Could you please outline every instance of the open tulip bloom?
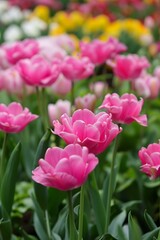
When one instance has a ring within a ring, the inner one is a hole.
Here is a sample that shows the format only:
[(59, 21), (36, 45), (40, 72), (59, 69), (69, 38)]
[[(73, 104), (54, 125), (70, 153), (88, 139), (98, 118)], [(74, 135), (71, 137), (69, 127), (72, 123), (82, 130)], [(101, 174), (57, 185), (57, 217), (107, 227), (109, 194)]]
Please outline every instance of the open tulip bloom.
[(149, 144), (147, 148), (142, 147), (140, 151), (139, 150), (138, 155), (140, 159), (142, 164), (141, 169), (141, 171), (145, 173), (147, 175), (152, 179), (154, 179), (160, 177), (160, 144), (158, 143)]
[(111, 115), (104, 112), (99, 112), (101, 113), (95, 114), (87, 109), (82, 109), (84, 110), (79, 109), (73, 113), (72, 117), (70, 117), (66, 114), (63, 114), (60, 119), (61, 119), (60, 123), (58, 120), (53, 121), (54, 131), (52, 132), (60, 136), (67, 144), (76, 143), (77, 143), (88, 148), (91, 153), (98, 154), (104, 151), (118, 134), (120, 133), (122, 129), (112, 122), (112, 117)]
[(124, 94), (120, 97), (117, 93), (112, 93), (114, 94), (107, 94), (102, 104), (99, 108), (102, 109), (106, 109), (107, 112), (113, 115), (112, 116), (113, 121), (114, 121), (121, 124), (129, 124), (135, 121), (141, 125), (143, 126), (147, 126), (147, 117), (144, 113), (144, 115), (140, 115), (141, 110), (143, 105), (143, 100), (142, 98), (138, 101), (136, 96), (133, 94), (127, 94), (129, 93)]
[(38, 118), (38, 115), (32, 114), (29, 110), (28, 108), (22, 108), (21, 104), (16, 102), (13, 102), (7, 106), (4, 104), (0, 104), (0, 131), (2, 131), (8, 133), (17, 133), (23, 130), (29, 123)]
[(90, 153), (86, 147), (82, 147), (78, 144), (71, 144), (62, 149), (57, 147), (49, 148), (46, 152), (44, 159), (39, 159), (39, 167), (32, 171), (33, 177), (32, 175), (33, 180), (45, 186), (59, 189), (60, 190), (65, 191), (80, 187), (86, 180), (90, 172), (92, 172), (98, 163), (98, 158), (94, 154)]

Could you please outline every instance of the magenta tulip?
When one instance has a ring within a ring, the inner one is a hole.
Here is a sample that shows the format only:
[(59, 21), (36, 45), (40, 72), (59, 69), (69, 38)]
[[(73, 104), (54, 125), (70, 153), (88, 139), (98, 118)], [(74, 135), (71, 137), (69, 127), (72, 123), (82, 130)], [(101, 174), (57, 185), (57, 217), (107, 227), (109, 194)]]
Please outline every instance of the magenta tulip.
[(49, 62), (44, 58), (41, 56), (37, 55), (30, 59), (26, 59), (19, 61), (17, 68), (24, 81), (26, 82), (26, 84), (33, 86), (49, 86), (55, 82), (59, 75), (59, 66), (56, 64), (52, 64)]
[(34, 114), (31, 113), (28, 108), (22, 108), (21, 104), (16, 102), (13, 102), (7, 106), (3, 104), (0, 104), (0, 131), (6, 132), (9, 133), (17, 133), (23, 130), (29, 123), (38, 118), (38, 116)]
[(140, 159), (142, 164), (141, 169), (141, 171), (148, 175), (152, 179), (156, 179), (154, 178), (160, 177), (160, 143), (154, 143), (147, 146), (149, 147), (146, 148), (142, 147), (140, 151), (138, 153)]
[(98, 163), (98, 158), (93, 154), (88, 152), (88, 150), (86, 147), (82, 147), (78, 144), (71, 144), (62, 149), (57, 147), (49, 148), (46, 152), (44, 159), (40, 159), (38, 167), (32, 171), (33, 176), (32, 177), (33, 180), (45, 186), (59, 189), (60, 190), (65, 191), (77, 188), (81, 186), (87, 179), (89, 173), (92, 172)]
[(117, 125), (112, 122), (111, 115), (108, 114), (104, 112), (99, 112), (101, 113), (95, 114), (87, 109), (80, 109), (76, 111), (75, 111), (71, 118), (67, 114), (63, 114), (61, 117), (61, 121), (53, 121), (54, 129), (53, 133), (54, 133), (60, 136), (68, 144), (73, 143), (77, 143), (88, 148), (90, 152), (95, 153), (93, 154), (98, 154), (104, 151), (109, 145), (112, 141), (121, 131)]
[(143, 70), (144, 70), (150, 66), (149, 62), (148, 62), (147, 58), (143, 57), (139, 57), (138, 55), (134, 54), (130, 54), (126, 56), (124, 55), (120, 55), (115, 58), (115, 62), (113, 64), (113, 68), (114, 74), (118, 77), (123, 81), (124, 80), (132, 80), (138, 77), (139, 77)]
[(129, 124), (135, 121), (139, 123), (139, 124), (143, 126), (147, 126), (147, 116), (145, 115), (140, 115), (143, 103), (143, 99), (142, 98), (138, 101), (135, 95), (133, 94), (127, 94), (129, 93), (124, 94), (120, 97), (117, 93), (112, 93), (114, 94), (107, 94), (102, 104), (99, 108), (102, 109), (106, 109), (107, 112), (112, 114), (112, 117), (113, 121), (114, 121), (121, 124)]
[(90, 58), (84, 57), (80, 59), (73, 57), (66, 57), (62, 62), (61, 64), (60, 62), (61, 70), (62, 74), (68, 79), (72, 81), (76, 81), (87, 78), (88, 77), (94, 73), (94, 64), (88, 59)]
[(6, 54), (8, 61), (12, 64), (16, 64), (19, 60), (23, 59), (30, 58), (39, 52), (39, 46), (37, 41), (32, 39), (26, 39), (26, 40), (13, 43), (12, 45), (5, 48)]
[(82, 56), (88, 57), (93, 63), (98, 65), (99, 64), (105, 63), (105, 61), (114, 57), (115, 57), (115, 55), (126, 50), (127, 48), (124, 44), (119, 42), (117, 39), (111, 38), (106, 42), (105, 42), (98, 40), (94, 40), (93, 42), (89, 43), (84, 43), (82, 42), (80, 46)]

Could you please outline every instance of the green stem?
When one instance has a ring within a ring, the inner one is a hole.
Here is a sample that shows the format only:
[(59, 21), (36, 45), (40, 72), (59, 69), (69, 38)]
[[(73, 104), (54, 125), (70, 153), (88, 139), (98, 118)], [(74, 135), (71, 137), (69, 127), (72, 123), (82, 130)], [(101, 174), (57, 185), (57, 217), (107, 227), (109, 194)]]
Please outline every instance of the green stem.
[(48, 210), (45, 210), (45, 213), (46, 225), (48, 237), (48, 240), (52, 240), (51, 232), (50, 225), (49, 221)]
[(113, 187), (115, 179), (114, 178), (115, 162), (117, 152), (118, 144), (118, 138), (119, 140), (118, 135), (115, 140), (115, 144), (114, 147), (112, 160), (111, 164), (111, 168), (109, 180), (108, 193), (107, 199), (106, 212), (106, 216), (105, 233), (109, 232), (108, 231), (108, 229), (110, 221), (111, 206), (111, 202), (113, 193), (114, 185)]
[(6, 147), (7, 137), (7, 133), (4, 133), (4, 138), (2, 148), (2, 152), (0, 162), (0, 185), (1, 187), (2, 180), (5, 172), (6, 166), (7, 165), (5, 155)]
[(84, 207), (84, 197), (85, 187), (84, 184), (81, 188), (80, 197), (80, 202), (79, 217), (79, 225), (78, 230), (79, 228), (78, 240), (82, 240), (83, 238), (82, 239), (83, 233), (83, 221)]
[(45, 131), (48, 127), (48, 121), (45, 119), (49, 119), (46, 117), (46, 113), (47, 115), (48, 117), (48, 113), (45, 112), (47, 112), (46, 106), (45, 102), (46, 102), (43, 89), (41, 89), (37, 87), (36, 86), (37, 99), (39, 111), (40, 117), (41, 115), (42, 123)]
[(69, 239), (71, 240), (75, 240), (74, 235), (75, 237), (74, 230), (75, 226), (74, 223), (75, 225), (74, 220), (74, 214), (73, 210), (72, 197), (72, 191), (68, 191), (68, 200), (69, 214)]

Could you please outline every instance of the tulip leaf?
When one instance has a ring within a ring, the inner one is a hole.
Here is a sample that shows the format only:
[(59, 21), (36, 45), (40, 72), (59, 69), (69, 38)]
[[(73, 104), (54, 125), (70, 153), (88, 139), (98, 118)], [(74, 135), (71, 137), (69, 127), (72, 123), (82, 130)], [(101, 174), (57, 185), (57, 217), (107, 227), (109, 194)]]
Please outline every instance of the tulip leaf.
[(103, 234), (105, 227), (105, 208), (99, 192), (98, 189), (96, 189), (91, 183), (89, 186), (90, 196), (91, 194), (91, 200), (95, 215), (95, 220), (98, 231), (99, 234)]
[(48, 240), (48, 237), (46, 231), (45, 231), (43, 226), (40, 220), (38, 215), (35, 213), (34, 216), (34, 227), (37, 234), (40, 240)]
[(16, 181), (17, 181), (17, 172), (20, 159), (19, 155), (21, 147), (20, 143), (18, 143), (14, 149), (10, 157), (6, 170), (5, 175), (4, 175), (1, 187), (1, 194), (2, 209), (3, 211), (3, 207), (9, 216), (10, 215), (12, 207), (14, 197)]
[(144, 217), (147, 224), (150, 230), (153, 230), (157, 228), (156, 224), (155, 224), (153, 219), (152, 218), (147, 212), (146, 210), (144, 213)]
[[(160, 232), (160, 227), (157, 227), (157, 228), (147, 233), (142, 236), (142, 240), (153, 240), (153, 237), (158, 237), (158, 236)], [(156, 239), (159, 240), (159, 239), (160, 238)]]
[(114, 218), (109, 226), (109, 234), (110, 232), (113, 236), (117, 237), (115, 236), (118, 236), (118, 230), (120, 226), (121, 228), (125, 220), (127, 213), (126, 215), (126, 211), (124, 211), (122, 212)]
[(12, 232), (11, 221), (10, 219), (6, 220), (0, 219), (0, 236), (2, 236), (2, 239), (6, 240), (10, 240), (11, 238)]
[(132, 217), (131, 212), (129, 212), (128, 216), (129, 232), (129, 240), (136, 240), (134, 239), (138, 240), (142, 240), (141, 232), (139, 227), (135, 219)]
[(96, 237), (96, 240), (118, 240), (118, 239), (113, 237), (113, 236), (109, 234), (105, 234), (101, 236), (100, 235), (97, 239)]
[[(43, 158), (46, 151), (49, 145), (50, 137), (51, 133), (49, 129), (44, 135), (41, 140), (38, 146), (38, 148), (36, 154), (34, 165), (34, 167), (37, 167), (38, 161), (41, 158)], [(44, 185), (43, 187), (42, 185), (35, 182), (34, 183), (34, 189), (36, 198), (38, 202), (41, 207), (41, 208), (45, 210), (47, 207), (47, 189)]]

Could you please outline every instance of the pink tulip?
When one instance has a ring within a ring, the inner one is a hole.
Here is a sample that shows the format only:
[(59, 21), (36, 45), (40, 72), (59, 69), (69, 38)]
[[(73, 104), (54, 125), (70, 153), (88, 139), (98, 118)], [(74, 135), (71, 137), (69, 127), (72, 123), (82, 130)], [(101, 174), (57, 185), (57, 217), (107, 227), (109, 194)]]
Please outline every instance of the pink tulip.
[(85, 109), (85, 108), (90, 110), (93, 111), (94, 111), (96, 102), (96, 96), (93, 94), (88, 94), (83, 97), (77, 97), (75, 100), (75, 105), (76, 109)]
[(61, 68), (61, 71), (64, 76), (68, 79), (72, 81), (77, 81), (88, 77), (93, 74), (94, 70), (94, 66), (87, 57), (84, 57), (80, 59), (73, 57), (66, 57), (62, 63), (60, 64)]
[(134, 89), (138, 94), (138, 95), (143, 97), (146, 98), (154, 99), (155, 98), (159, 95), (160, 85), (160, 79), (159, 79), (156, 77), (149, 74), (144, 74), (137, 78), (133, 81), (132, 80), (132, 85)]
[(50, 86), (50, 90), (51, 90), (57, 95), (64, 96), (71, 91), (72, 86), (72, 82), (70, 81), (66, 78), (65, 78), (63, 74), (60, 74), (56, 81)]
[(116, 39), (112, 38), (110, 38), (107, 42), (103, 42), (99, 40), (94, 40), (93, 42), (89, 43), (83, 43), (83, 41), (80, 45), (81, 51), (82, 56), (88, 57), (94, 64), (100, 64), (105, 63), (105, 61), (112, 58), (117, 54), (126, 50), (127, 49), (125, 45), (121, 43)]
[(121, 79), (122, 81), (125, 80), (131, 80), (136, 78), (139, 77), (143, 70), (149, 67), (150, 65), (148, 61), (145, 57), (139, 57), (138, 55), (134, 54), (130, 54), (126, 56), (120, 56), (120, 55), (115, 58), (115, 61), (112, 66), (113, 66), (113, 70), (115, 75)]
[(126, 93), (119, 97), (119, 95), (115, 93), (111, 94), (107, 94), (102, 104), (99, 108), (102, 109), (102, 108), (107, 110), (108, 113), (112, 114), (112, 117), (113, 121), (114, 121), (121, 124), (129, 124), (135, 121), (139, 123), (139, 124), (143, 126), (147, 126), (147, 116), (145, 115), (140, 115), (143, 103), (143, 99), (141, 97), (140, 101), (138, 101), (135, 95)]
[[(33, 93), (34, 89), (33, 87), (29, 86), (25, 86), (25, 84), (16, 68), (14, 67), (12, 67), (2, 71), (1, 69), (0, 74), (0, 84), (2, 81), (3, 87), (2, 85), (3, 90), (7, 91), (9, 93), (18, 95), (19, 97), (23, 96), (24, 92), (24, 88), (25, 90), (25, 94), (28, 94)], [(1, 84), (0, 86), (1, 88)]]
[(49, 104), (48, 107), (48, 111), (50, 122), (51, 124), (53, 121), (54, 120), (60, 120), (60, 117), (65, 113), (69, 115), (71, 114), (71, 103), (69, 101), (65, 100), (59, 100), (54, 104)]
[(34, 57), (30, 59), (26, 59), (19, 61), (17, 68), (24, 81), (26, 82), (26, 84), (33, 86), (49, 86), (55, 82), (59, 75), (59, 66), (56, 64), (52, 64), (46, 60), (41, 56), (37, 55), (34, 56)]
[(39, 167), (38, 167), (32, 171), (33, 176), (32, 177), (33, 180), (45, 186), (60, 189), (58, 190), (66, 191), (74, 189), (80, 187), (86, 181), (88, 176), (90, 172), (92, 172), (98, 163), (97, 157), (93, 154), (88, 152), (88, 149), (77, 144), (71, 144), (62, 149), (57, 147), (49, 148), (46, 152), (44, 159), (39, 159)]
[(93, 154), (98, 154), (104, 151), (109, 145), (112, 141), (121, 131), (116, 124), (112, 123), (111, 116), (104, 112), (98, 113), (97, 115), (87, 109), (82, 109), (84, 110), (79, 109), (74, 112), (72, 117), (70, 117), (66, 114), (63, 114), (60, 119), (61, 119), (61, 123), (58, 121), (53, 121), (54, 129), (53, 133), (54, 133), (60, 136), (68, 144), (73, 143), (77, 143), (88, 148), (90, 152), (95, 153)]
[(16, 102), (13, 102), (7, 106), (3, 104), (0, 104), (0, 130), (9, 133), (17, 133), (23, 130), (29, 123), (38, 118), (38, 116), (34, 114), (31, 113), (28, 108), (22, 108), (21, 104)]
[(156, 179), (154, 178), (160, 177), (160, 143), (154, 143), (147, 146), (149, 147), (146, 148), (142, 147), (140, 151), (138, 153), (140, 159), (142, 164), (141, 169), (141, 171), (148, 175), (152, 179)]
[(33, 57), (33, 56), (39, 52), (39, 47), (37, 41), (32, 39), (27, 39), (27, 40), (16, 42), (9, 46), (5, 48), (7, 59), (11, 64), (16, 64), (19, 60)]

